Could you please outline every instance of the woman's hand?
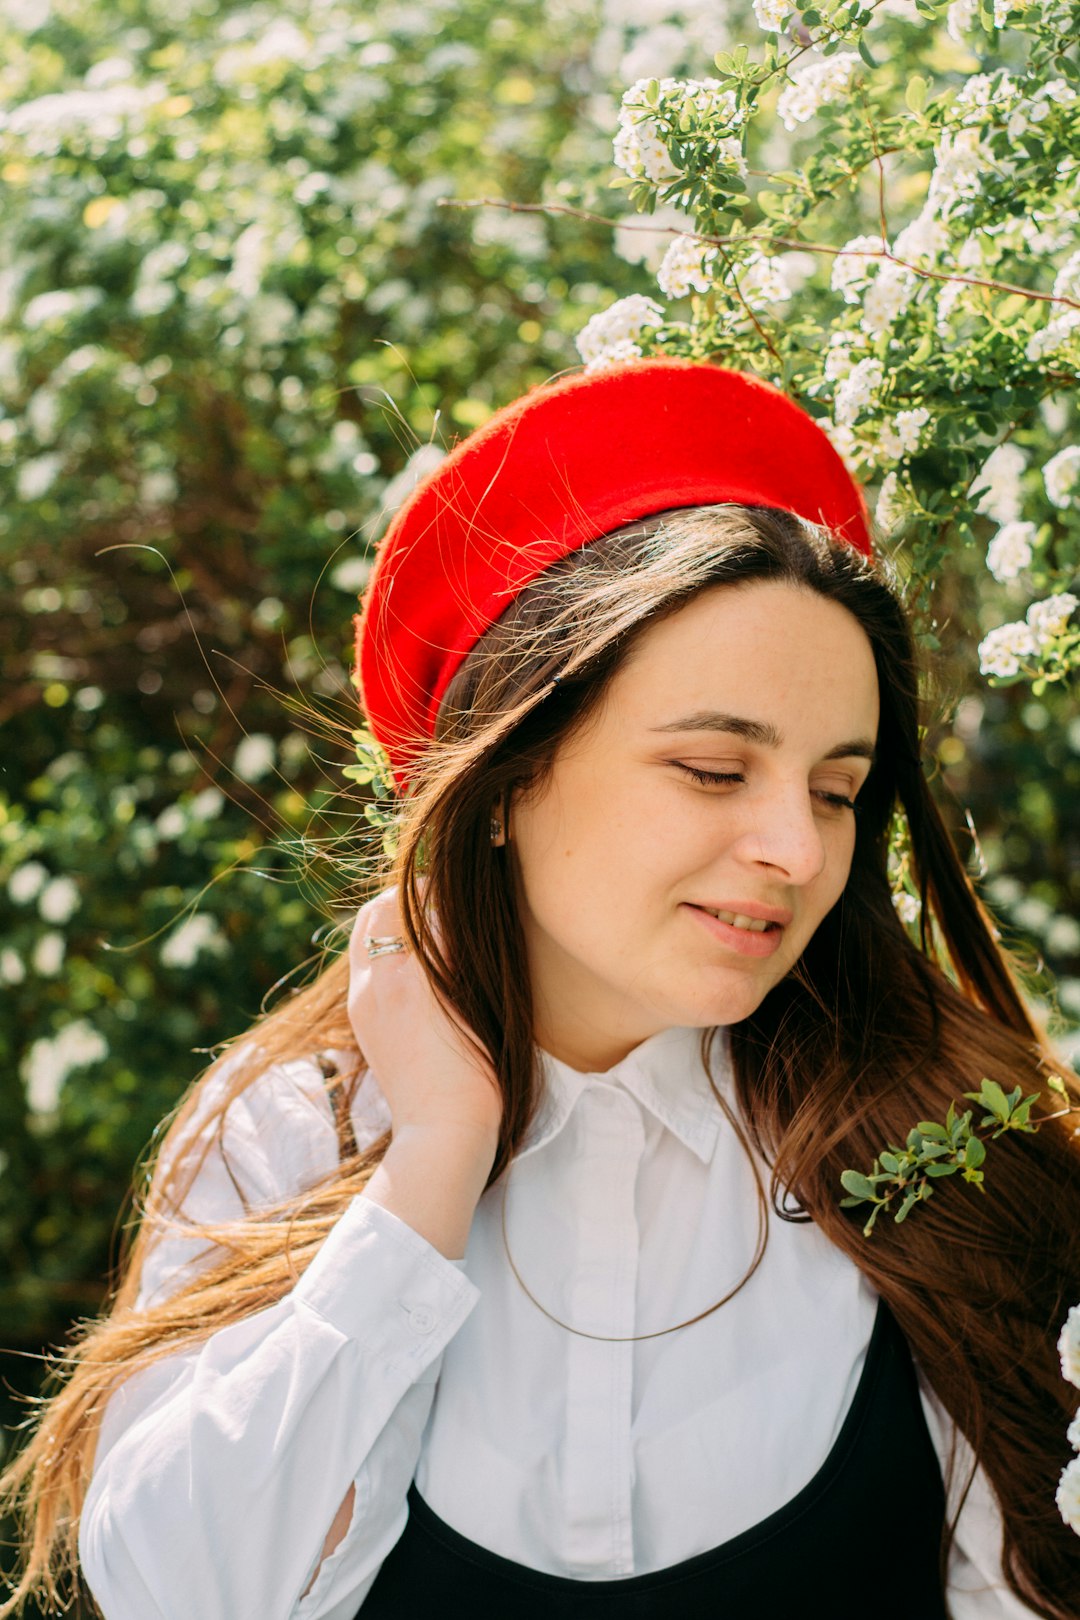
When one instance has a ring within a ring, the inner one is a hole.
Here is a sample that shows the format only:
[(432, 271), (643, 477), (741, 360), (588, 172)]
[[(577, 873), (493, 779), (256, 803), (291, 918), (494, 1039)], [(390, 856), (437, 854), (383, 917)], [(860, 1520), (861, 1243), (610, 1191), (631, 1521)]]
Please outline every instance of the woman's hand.
[(359, 909), (350, 942), (349, 1017), (358, 1045), (386, 1097), (391, 1112), (395, 1136), (412, 1127), (472, 1130), (496, 1140), (503, 1106), (494, 1073), (487, 1056), (470, 1041), (461, 1022), (435, 994), (411, 951), (368, 957), (364, 937), (404, 936), (396, 889), (387, 889)]
[(462, 1023), (438, 999), (410, 951), (369, 958), (364, 937), (404, 936), (395, 889), (384, 891), (359, 910), (350, 943), (349, 1015), (357, 1043), (387, 1099), (392, 1118), (392, 1141), (361, 1195), (395, 1215), (451, 1260), (463, 1258), (472, 1220), (494, 1161), (503, 1106), (491, 1065), (467, 1038)]

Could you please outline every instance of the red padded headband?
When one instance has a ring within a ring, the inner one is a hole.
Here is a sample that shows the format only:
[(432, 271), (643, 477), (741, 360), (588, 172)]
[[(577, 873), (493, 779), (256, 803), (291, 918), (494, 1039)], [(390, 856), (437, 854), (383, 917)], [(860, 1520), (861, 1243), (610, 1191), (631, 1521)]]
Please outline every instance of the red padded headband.
[(463, 659), (519, 592), (554, 561), (621, 525), (668, 508), (727, 502), (783, 509), (826, 527), (869, 556), (871, 548), (864, 498), (823, 429), (783, 394), (761, 380), (703, 362), (655, 358), (541, 385), (499, 411), (458, 445), (402, 504), (381, 542), (355, 625), (357, 679), (367, 720), (403, 782), (408, 764), (432, 737), (440, 698)]

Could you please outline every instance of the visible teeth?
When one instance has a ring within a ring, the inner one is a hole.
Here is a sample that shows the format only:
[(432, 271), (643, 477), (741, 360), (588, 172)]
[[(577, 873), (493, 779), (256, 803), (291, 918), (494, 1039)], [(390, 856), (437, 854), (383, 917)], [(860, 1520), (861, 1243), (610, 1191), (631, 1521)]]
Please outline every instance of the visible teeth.
[(755, 932), (764, 932), (770, 924), (764, 919), (753, 919), (742, 914), (738, 914), (717, 910), (709, 912), (729, 925)]

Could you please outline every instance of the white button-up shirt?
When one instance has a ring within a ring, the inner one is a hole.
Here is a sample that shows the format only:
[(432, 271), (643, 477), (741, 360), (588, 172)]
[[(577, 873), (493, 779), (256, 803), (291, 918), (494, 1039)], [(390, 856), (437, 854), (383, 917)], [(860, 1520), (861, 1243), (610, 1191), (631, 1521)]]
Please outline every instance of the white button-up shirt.
[[(360, 1196), (349, 1205), (298, 1285), (278, 1303), (133, 1376), (108, 1402), (79, 1536), (83, 1571), (108, 1620), (352, 1620), (406, 1523), (409, 1483), (459, 1533), (520, 1564), (584, 1581), (645, 1574), (716, 1547), (774, 1513), (812, 1479), (832, 1448), (861, 1375), (878, 1301), (860, 1273), (813, 1225), (783, 1222), (768, 1212), (764, 1261), (727, 1303), (697, 1323), (661, 1337), (609, 1342), (682, 1323), (731, 1291), (749, 1269), (758, 1237), (755, 1167), (707, 1083), (696, 1029), (670, 1028), (645, 1041), (606, 1074), (581, 1074), (544, 1052), (544, 1103), (509, 1172), (481, 1197), (463, 1262), (450, 1262), (402, 1221)], [(274, 1064), (229, 1108), (224, 1154), (212, 1149), (185, 1203), (194, 1220), (230, 1220), (286, 1197), (333, 1171), (338, 1155), (332, 1113), (316, 1061)], [(999, 1511), (981, 1470), (961, 1514), (948, 1576), (954, 1620), (1028, 1620), (1032, 1613), (1003, 1586)], [(206, 1258), (206, 1245), (177, 1233), (158, 1241), (145, 1268), (140, 1303), (163, 1297)], [(390, 1123), (375, 1076), (366, 1074), (357, 1090), (352, 1119), (361, 1146)], [(356, 1485), (352, 1520), (342, 1543), (319, 1565), (322, 1543), (350, 1484)], [(949, 1418), (924, 1390), (929, 1431), (943, 1461), (954, 1439)], [(714, 1080), (730, 1103), (731, 1071), (723, 1037), (715, 1043)], [(512, 1272), (503, 1235), (503, 1197), (509, 1250), (528, 1291), (576, 1334), (541, 1312)], [(223, 1076), (204, 1089), (201, 1107), (209, 1110)]]

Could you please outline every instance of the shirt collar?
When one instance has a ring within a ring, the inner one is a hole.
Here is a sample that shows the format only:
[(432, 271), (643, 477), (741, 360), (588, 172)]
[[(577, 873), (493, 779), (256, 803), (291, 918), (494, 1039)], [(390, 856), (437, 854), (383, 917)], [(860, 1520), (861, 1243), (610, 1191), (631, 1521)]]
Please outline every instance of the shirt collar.
[[(541, 1103), (516, 1157), (521, 1158), (542, 1146), (560, 1132), (586, 1086), (600, 1082), (621, 1084), (667, 1129), (705, 1164), (714, 1154), (722, 1114), (701, 1060), (702, 1028), (673, 1025), (646, 1039), (606, 1072), (583, 1073), (537, 1047), (544, 1082)], [(721, 1029), (712, 1044), (712, 1073), (719, 1090), (730, 1075), (730, 1042), (726, 1031)]]

